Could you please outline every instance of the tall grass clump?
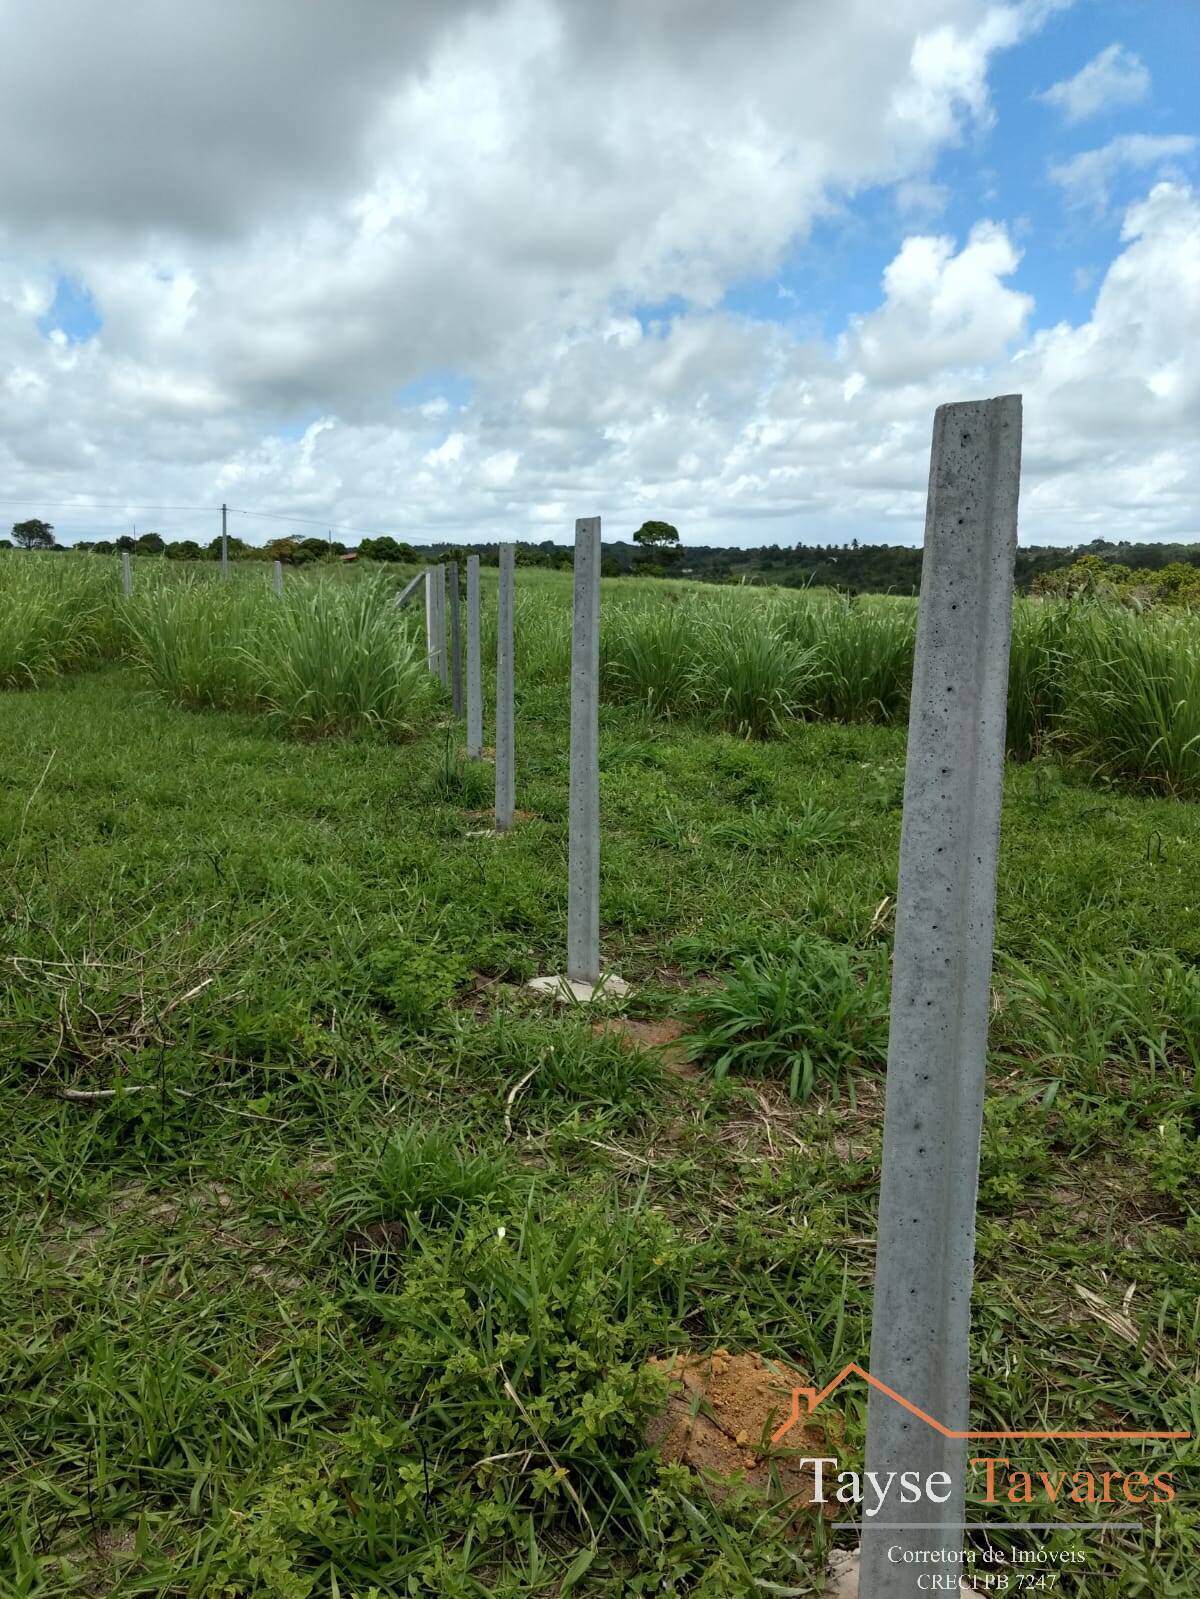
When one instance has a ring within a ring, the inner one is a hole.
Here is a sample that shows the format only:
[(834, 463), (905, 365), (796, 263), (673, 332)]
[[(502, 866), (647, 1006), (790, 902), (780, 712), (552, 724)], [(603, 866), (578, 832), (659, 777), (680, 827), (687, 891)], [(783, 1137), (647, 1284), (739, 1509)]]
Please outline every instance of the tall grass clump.
[(1068, 675), (1075, 638), (1088, 627), (1088, 616), (1095, 608), (1061, 602), (1018, 599), (1014, 607), (1010, 654), (1006, 733), (1008, 754), (1019, 759), (1029, 759), (1040, 753), (1057, 731), (1066, 701)]
[(1101, 775), (1183, 798), (1200, 798), (1200, 629), (1194, 619), (1141, 615), (1117, 607), (1089, 606), (1086, 625), (1077, 625), (1072, 633), (1068, 678), (1059, 720), (1065, 745)]
[(88, 560), (66, 553), (6, 552), (0, 552), (0, 687), (34, 687), (63, 672), (97, 663), (118, 649), (116, 617), (119, 594), (118, 569), (110, 562)]
[(756, 603), (753, 612), (731, 594), (712, 598), (689, 596), (687, 603), (625, 604), (605, 614), (601, 654), (602, 689), (608, 700), (641, 705), (651, 716), (699, 715), (719, 727), (744, 737), (763, 738), (780, 734), (788, 720), (801, 714), (813, 681), (812, 652), (800, 648), (779, 625), (775, 606)]
[(368, 729), (395, 736), (413, 728), (436, 702), (438, 690), (426, 667), (424, 644), (414, 636), (412, 620), (397, 615), (389, 585), (374, 579), (356, 584), (315, 582), (291, 585), (279, 599), (263, 585), (187, 586), (130, 603), (129, 624), (133, 656), (152, 684), (173, 701), (193, 706), (262, 711), (295, 731), (318, 735)]
[[(514, 583), (513, 627), (515, 656), (521, 676), (528, 681), (543, 683), (567, 680), (570, 674), (572, 639), (572, 611), (569, 596), (561, 589), (552, 589), (542, 586), (527, 586), (527, 575), (523, 571)], [(482, 648), (485, 659), (495, 660), (496, 620), (494, 606), (485, 606), (482, 630)]]
[(812, 692), (816, 676), (813, 651), (800, 648), (769, 616), (752, 622), (728, 613), (711, 619), (703, 630), (693, 675), (697, 704), (716, 724), (737, 735), (750, 738), (772, 737), (782, 732), (787, 721), (799, 715)]
[(601, 681), (607, 699), (639, 705), (651, 716), (683, 715), (697, 708), (696, 678), (701, 639), (695, 611), (678, 605), (656, 609), (626, 605), (612, 609), (605, 619), (601, 655)]
[(849, 598), (822, 599), (806, 597), (786, 611), (784, 625), (789, 637), (801, 648), (811, 651), (815, 670), (809, 712), (822, 719), (850, 722), (867, 721), (887, 724), (903, 721), (908, 711), (916, 633), (916, 607), (898, 602), (867, 603)]
[(130, 656), (150, 684), (170, 702), (194, 708), (258, 708), (257, 682), (251, 669), (248, 647), (261, 623), (267, 596), (240, 584), (182, 582), (152, 591), (137, 587), (125, 605), (124, 619)]

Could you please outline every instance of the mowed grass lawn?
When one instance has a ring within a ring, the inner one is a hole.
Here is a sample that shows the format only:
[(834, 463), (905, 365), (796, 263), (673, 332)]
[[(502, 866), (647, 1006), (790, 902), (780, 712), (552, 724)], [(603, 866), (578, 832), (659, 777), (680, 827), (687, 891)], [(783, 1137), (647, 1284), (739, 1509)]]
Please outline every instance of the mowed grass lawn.
[[(636, 986), (622, 1014), (651, 1020), (746, 1015), (726, 1074), (635, 1051), (525, 994), (522, 979), (562, 967), (565, 931), (567, 695), (562, 685), (518, 684), (518, 805), (529, 815), (507, 839), (485, 838), (492, 768), (467, 766), (448, 717), (399, 745), (370, 736), (304, 742), (253, 716), (166, 707), (127, 668), (110, 667), (0, 697), (0, 871), (3, 875), (0, 1592), (24, 1595), (731, 1595), (819, 1593), (831, 1534), (818, 1524), (789, 1540), (751, 1494), (724, 1499), (680, 1467), (661, 1467), (642, 1435), (663, 1394), (645, 1361), (677, 1349), (757, 1350), (824, 1381), (849, 1359), (866, 1363), (882, 1101), (877, 1000), (890, 952), (904, 758), (903, 729), (802, 722), (764, 743), (602, 708), (603, 942), (608, 963)], [(1194, 805), (1132, 796), (1042, 760), (1007, 771), (973, 1341), (973, 1427), (1197, 1429), (1200, 821)], [(1061, 1536), (1087, 1559), (1056, 1593), (1193, 1595), (1200, 1541), (1187, 1488), (1174, 1504), (1068, 1511), (1139, 1522), (1141, 1531)], [(1196, 1447), (1075, 1443), (1009, 1449), (1029, 1469), (1186, 1469)], [(840, 1392), (848, 1459), (862, 1447), (866, 1393)]]

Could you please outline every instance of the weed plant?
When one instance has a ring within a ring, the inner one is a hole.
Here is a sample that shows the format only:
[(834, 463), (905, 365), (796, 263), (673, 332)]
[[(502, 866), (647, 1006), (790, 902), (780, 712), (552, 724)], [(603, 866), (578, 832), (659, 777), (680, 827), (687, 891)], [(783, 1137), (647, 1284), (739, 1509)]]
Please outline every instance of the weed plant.
[(696, 1058), (709, 1065), (719, 1080), (732, 1071), (783, 1078), (793, 1098), (808, 1099), (819, 1083), (828, 1083), (855, 1066), (879, 1067), (886, 1061), (888, 990), (883, 966), (877, 957), (805, 935), (777, 953), (766, 952), (741, 958), (722, 987), (696, 1004), (688, 1044)]

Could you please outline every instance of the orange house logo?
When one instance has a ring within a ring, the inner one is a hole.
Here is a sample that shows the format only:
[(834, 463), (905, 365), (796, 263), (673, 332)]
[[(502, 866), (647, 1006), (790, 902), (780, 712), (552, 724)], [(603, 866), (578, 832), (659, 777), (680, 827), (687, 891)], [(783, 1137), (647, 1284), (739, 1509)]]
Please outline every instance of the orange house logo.
[(1192, 1435), (1184, 1431), (1080, 1430), (960, 1430), (950, 1428), (856, 1363), (848, 1363), (825, 1388), (799, 1387), (792, 1388), (790, 1414), (772, 1436), (772, 1444), (779, 1444), (793, 1428), (810, 1416), (850, 1377), (856, 1376), (890, 1398), (945, 1438), (960, 1440), (1188, 1440)]

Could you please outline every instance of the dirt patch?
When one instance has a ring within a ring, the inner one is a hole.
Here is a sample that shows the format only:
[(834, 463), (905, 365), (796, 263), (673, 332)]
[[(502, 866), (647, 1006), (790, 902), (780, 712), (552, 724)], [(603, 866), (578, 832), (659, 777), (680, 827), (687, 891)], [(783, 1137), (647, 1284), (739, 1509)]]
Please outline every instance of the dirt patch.
[(592, 1023), (592, 1033), (599, 1037), (615, 1037), (628, 1048), (654, 1052), (660, 1057), (667, 1070), (679, 1076), (696, 1077), (703, 1075), (702, 1070), (690, 1059), (686, 1048), (677, 1042), (685, 1032), (683, 1024), (675, 1020), (641, 1021), (624, 1018), (611, 1018)]
[[(495, 813), (494, 806), (469, 810), (464, 813), (467, 818), (474, 820), (494, 820)], [(512, 814), (514, 822), (527, 822), (541, 819), (538, 814), (517, 807)]]
[[(810, 1385), (800, 1373), (751, 1353), (733, 1355), (720, 1348), (708, 1356), (680, 1356), (652, 1360), (650, 1364), (668, 1375), (673, 1385), (666, 1407), (647, 1428), (647, 1440), (666, 1463), (682, 1463), (705, 1478), (719, 1499), (740, 1481), (756, 1486), (776, 1502), (799, 1510), (814, 1505), (813, 1470), (798, 1463), (803, 1457), (829, 1456), (833, 1430), (825, 1421), (799, 1420), (776, 1445), (770, 1439), (791, 1414), (793, 1389)], [(832, 1518), (836, 1507), (826, 1503), (821, 1513)]]
[(376, 1221), (348, 1229), (345, 1238), (345, 1247), (352, 1256), (377, 1253), (401, 1253), (408, 1247), (408, 1228), (404, 1223), (397, 1221)]
[(501, 985), (497, 977), (475, 973), (467, 985), (452, 998), (451, 1004), (454, 1009), (472, 1014), (478, 1019), (484, 1019), (491, 1015), (498, 997)]

